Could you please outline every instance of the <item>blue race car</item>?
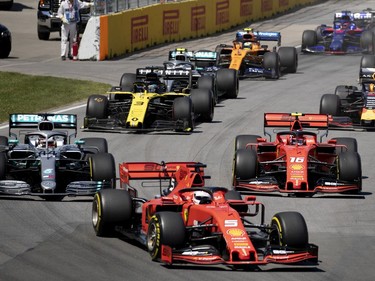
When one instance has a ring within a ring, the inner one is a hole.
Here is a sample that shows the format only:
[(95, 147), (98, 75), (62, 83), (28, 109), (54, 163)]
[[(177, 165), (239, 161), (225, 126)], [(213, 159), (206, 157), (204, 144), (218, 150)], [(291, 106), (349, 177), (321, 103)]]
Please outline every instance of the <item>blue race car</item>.
[(345, 54), (368, 53), (373, 54), (375, 49), (374, 38), (373, 32), (368, 28), (369, 24), (373, 17), (372, 13), (365, 11), (354, 13), (347, 11), (344, 11), (335, 13), (333, 24), (331, 27), (324, 24), (320, 25), (314, 30), (305, 30), (302, 35), (302, 40), (301, 51), (304, 53), (323, 54)]

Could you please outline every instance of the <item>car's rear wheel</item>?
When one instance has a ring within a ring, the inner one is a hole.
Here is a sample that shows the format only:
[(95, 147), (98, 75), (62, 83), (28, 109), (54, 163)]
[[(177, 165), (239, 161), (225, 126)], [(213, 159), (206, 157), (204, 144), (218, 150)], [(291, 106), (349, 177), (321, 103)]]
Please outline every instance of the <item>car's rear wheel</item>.
[(6, 156), (4, 152), (1, 152), (0, 155), (0, 180), (4, 180), (6, 177), (7, 160)]
[(360, 64), (360, 68), (375, 68), (375, 56), (373, 55), (363, 55), (361, 58)]
[(121, 78), (120, 81), (120, 87), (122, 91), (129, 92), (133, 92), (134, 87), (134, 83), (136, 80), (136, 74), (132, 73), (124, 73)]
[(97, 236), (109, 236), (113, 235), (114, 230), (115, 226), (120, 225), (127, 225), (131, 219), (133, 211), (133, 207), (132, 200), (128, 192), (129, 191), (118, 189), (104, 189), (97, 192), (94, 197), (92, 207), (92, 222), (94, 230)]
[(278, 51), (278, 52), (280, 59), (280, 66), (288, 73), (296, 73), (298, 65), (298, 58), (297, 49), (294, 47), (280, 47)]
[(215, 80), (213, 76), (203, 76), (199, 78), (197, 84), (199, 89), (207, 89), (211, 91), (212, 91), (212, 93), (214, 101), (214, 106), (216, 105), (218, 101), (218, 97), (215, 85)]
[(184, 122), (184, 129), (185, 129), (189, 128), (193, 132), (194, 126), (193, 106), (191, 98), (187, 97), (179, 97), (174, 100), (173, 105), (173, 120), (177, 121), (179, 120)]
[(334, 116), (339, 116), (341, 113), (340, 104), (340, 100), (339, 96), (332, 94), (325, 94), (321, 97), (320, 104), (320, 114), (326, 114)]
[(100, 95), (91, 95), (88, 99), (86, 109), (86, 117), (101, 119), (106, 119), (108, 116), (108, 100), (106, 96)]
[(49, 30), (38, 25), (37, 27), (38, 39), (41, 40), (49, 40), (50, 36), (50, 32)]
[(365, 30), (367, 31), (363, 31), (360, 38), (360, 44), (361, 48), (365, 50), (365, 52), (367, 52), (373, 54), (374, 54), (375, 50), (375, 36), (373, 32), (369, 30)]
[(217, 91), (221, 94), (219, 95), (224, 95), (226, 98), (233, 99), (237, 98), (238, 94), (239, 86), (239, 78), (236, 70), (232, 69), (223, 68), (218, 70), (216, 75)]
[(303, 249), (307, 248), (309, 239), (307, 226), (304, 217), (300, 213), (291, 211), (289, 212), (281, 212), (274, 215), (271, 221), (271, 225), (274, 229), (270, 235), (270, 244), (276, 246), (287, 247), (299, 249)]
[(205, 122), (211, 122), (213, 121), (214, 113), (214, 99), (212, 93), (212, 91), (208, 89), (203, 89), (197, 88), (199, 89), (192, 89), (190, 94), (191, 96), (192, 101), (194, 110), (194, 114), (195, 114), (199, 115), (201, 120)]
[(152, 260), (159, 260), (161, 256), (161, 249), (162, 245), (169, 246), (173, 248), (177, 248), (183, 246), (185, 239), (186, 232), (184, 223), (180, 214), (176, 212), (159, 212), (153, 215), (148, 226), (147, 239), (147, 248)]

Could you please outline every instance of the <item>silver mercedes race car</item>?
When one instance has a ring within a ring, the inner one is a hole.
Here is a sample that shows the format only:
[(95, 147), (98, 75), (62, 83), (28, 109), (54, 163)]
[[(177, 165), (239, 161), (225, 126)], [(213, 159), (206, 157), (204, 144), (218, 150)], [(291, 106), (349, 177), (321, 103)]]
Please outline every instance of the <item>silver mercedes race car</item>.
[(115, 184), (115, 164), (114, 157), (108, 151), (108, 145), (105, 138), (83, 138), (71, 143), (72, 138), (77, 136), (77, 116), (72, 114), (44, 114), (10, 114), (9, 123), (9, 136), (0, 136), (0, 195), (36, 195), (48, 200), (61, 200), (66, 196), (92, 196), (99, 190), (103, 188), (113, 188)]

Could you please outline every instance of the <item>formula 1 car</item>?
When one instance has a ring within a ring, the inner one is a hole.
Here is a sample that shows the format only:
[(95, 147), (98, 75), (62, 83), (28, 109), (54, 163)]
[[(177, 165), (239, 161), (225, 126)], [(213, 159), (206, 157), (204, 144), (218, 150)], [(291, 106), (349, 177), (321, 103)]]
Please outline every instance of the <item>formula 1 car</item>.
[(336, 87), (335, 94), (325, 94), (321, 97), (320, 104), (320, 114), (330, 114), (329, 126), (338, 129), (342, 129), (375, 130), (375, 80), (367, 80), (361, 79), (361, 89), (358, 89), (357, 86), (347, 85), (340, 85)]
[[(322, 143), (322, 138), (328, 135), (328, 126), (329, 116), (321, 114), (312, 114), (264, 113), (264, 134), (270, 136), (270, 141), (257, 135), (238, 135), (235, 140), (235, 151), (233, 163), (233, 185), (236, 190), (244, 192), (272, 192), (277, 191), (285, 194), (299, 196), (312, 196), (317, 193), (357, 193), (361, 191), (362, 177), (361, 160), (357, 150), (357, 141), (353, 138), (334, 138)], [(283, 128), (290, 128), (285, 131), (277, 131), (275, 140), (271, 142), (271, 134), (266, 131), (266, 127)], [(319, 129), (316, 131), (305, 131), (304, 128)], [(324, 130), (322, 134), (319, 130)]]
[(199, 87), (210, 87), (214, 93), (215, 101), (217, 102), (219, 98), (237, 98), (239, 87), (239, 79), (236, 70), (224, 68), (217, 66), (217, 52), (215, 51), (205, 50), (189, 51), (185, 48), (177, 48), (174, 50), (169, 52), (168, 61), (164, 63), (165, 69), (192, 69), (193, 84), (195, 80)]
[[(101, 190), (94, 197), (92, 212), (92, 223), (97, 236), (112, 236), (114, 231), (119, 232), (127, 238), (137, 241), (146, 248), (152, 259), (169, 265), (184, 263), (207, 265), (222, 264), (235, 267), (262, 265), (270, 263), (287, 264), (318, 264), (318, 246), (309, 243), (306, 222), (299, 212), (280, 212), (273, 216), (270, 224), (264, 223), (265, 211), (264, 205), (256, 200), (255, 196), (247, 196), (244, 200), (238, 192), (221, 187), (205, 187), (204, 165), (200, 163), (184, 162), (155, 163), (151, 162), (125, 162), (119, 165), (121, 188), (113, 190)], [(150, 199), (139, 197), (136, 185), (141, 187), (143, 191), (153, 188), (160, 191)], [(253, 218), (258, 215), (258, 219)]]
[(373, 17), (371, 13), (363, 11), (364, 12), (353, 13), (349, 11), (336, 12), (333, 23), (333, 26), (328, 26), (324, 24), (317, 27), (316, 30), (306, 30), (303, 32), (301, 50), (304, 53), (310, 53), (319, 54), (323, 53), (328, 54), (344, 54), (367, 53), (374, 53), (375, 49), (374, 33), (369, 28), (368, 22)]
[[(77, 116), (72, 114), (44, 114), (10, 114), (9, 123), (9, 137), (0, 136), (0, 195), (9, 195), (13, 196), (24, 195), (36, 195), (42, 198), (52, 200), (61, 200), (66, 196), (91, 196), (101, 189), (114, 187), (116, 178), (114, 157), (108, 151), (108, 145), (105, 138), (83, 138), (71, 143), (71, 139), (77, 135)], [(24, 142), (20, 143), (20, 136), (24, 137)]]
[[(192, 88), (192, 74), (191, 70), (176, 69), (164, 69), (164, 67), (147, 67), (137, 69), (136, 74), (130, 73), (124, 73), (121, 78), (119, 86), (112, 87), (107, 96), (101, 95), (93, 95), (88, 98), (85, 118), (83, 128), (90, 130), (103, 131), (107, 130), (120, 132), (125, 131), (151, 131), (174, 130), (180, 132), (190, 132), (194, 130), (194, 121), (199, 120), (205, 122), (212, 122), (214, 114), (214, 105), (215, 101), (211, 89), (204, 87)], [(169, 84), (164, 81), (173, 81)]]
[[(216, 51), (218, 55), (217, 60), (217, 65), (222, 68), (227, 68), (237, 70), (241, 78), (250, 77), (263, 77), (273, 79), (278, 79), (281, 75), (282, 72), (291, 73), (296, 73), (298, 65), (298, 57), (296, 48), (292, 47), (279, 47), (281, 43), (281, 34), (278, 32), (265, 32), (255, 31), (251, 28), (246, 28), (242, 31), (237, 32), (236, 38), (233, 42), (233, 46), (224, 44), (221, 44), (216, 47)], [(261, 45), (260, 41), (277, 41), (277, 46), (273, 47), (272, 52), (268, 47), (268, 45)]]

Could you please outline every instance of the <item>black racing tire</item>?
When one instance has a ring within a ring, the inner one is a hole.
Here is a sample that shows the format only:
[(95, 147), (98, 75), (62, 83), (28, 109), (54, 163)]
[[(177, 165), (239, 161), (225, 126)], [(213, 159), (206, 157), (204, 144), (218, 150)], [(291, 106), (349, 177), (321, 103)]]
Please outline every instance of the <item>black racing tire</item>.
[(338, 154), (338, 179), (340, 180), (352, 182), (359, 181), (359, 183), (361, 183), (362, 175), (361, 160), (360, 155), (356, 152), (352, 151), (348, 151), (346, 152), (342, 152)]
[(193, 105), (192, 100), (190, 97), (184, 96), (186, 97), (179, 97), (173, 100), (173, 120), (178, 121), (176, 120), (181, 120), (185, 122), (187, 127), (189, 127), (191, 131), (194, 129), (194, 120)]
[(192, 89), (190, 93), (191, 99), (193, 104), (194, 112), (195, 115), (200, 116), (201, 121), (208, 122), (212, 122), (214, 117), (214, 99), (212, 91), (208, 89), (203, 89), (197, 88), (199, 89)]
[[(228, 200), (243, 200), (241, 195), (240, 192), (239, 192), (235, 190), (230, 190), (226, 193), (225, 194), (225, 199)], [(247, 212), (248, 210), (248, 205), (246, 204), (235, 204), (237, 205), (232, 205), (230, 206), (238, 212)]]
[(360, 68), (375, 68), (375, 56), (373, 55), (363, 55), (361, 58), (360, 64)]
[(92, 222), (94, 230), (97, 236), (105, 237), (108, 236), (112, 236), (114, 233), (115, 226), (120, 226), (127, 225), (132, 218), (133, 208), (132, 200), (127, 190), (115, 189), (104, 189), (97, 192), (94, 197), (92, 207)]
[(199, 78), (198, 77), (197, 85), (199, 89), (206, 89), (211, 90), (214, 98), (214, 105), (215, 107), (218, 102), (218, 96), (216, 88), (215, 78), (212, 76), (206, 75), (208, 76), (203, 76)]
[(86, 144), (82, 145), (82, 148), (89, 151), (94, 154), (99, 153), (108, 153), (108, 143), (106, 139), (105, 138), (95, 137), (91, 137), (87, 138), (81, 138), (85, 143)]
[(169, 212), (159, 212), (154, 214), (151, 219), (148, 226), (147, 238), (146, 242), (148, 251), (153, 261), (159, 260), (161, 256), (161, 249), (162, 245), (169, 246), (173, 248), (177, 248), (183, 246), (185, 242), (186, 232), (184, 223), (182, 218), (180, 214), (176, 212)]
[(4, 180), (6, 178), (7, 164), (7, 158), (4, 152), (0, 152), (0, 180)]
[(50, 31), (48, 29), (38, 25), (37, 27), (38, 39), (41, 40), (45, 40), (43, 41), (49, 40), (50, 36)]
[(281, 68), (283, 68), (285, 72), (290, 73), (295, 73), (297, 72), (298, 64), (298, 58), (297, 49), (294, 47), (280, 47), (278, 51), (278, 52), (280, 59), (280, 64)]
[(132, 73), (124, 73), (121, 78), (120, 81), (120, 86), (122, 91), (129, 92), (133, 92), (134, 87), (134, 83), (136, 80), (136, 74)]
[(326, 114), (334, 116), (338, 116), (341, 115), (340, 100), (339, 96), (332, 94), (325, 94), (321, 97), (320, 104), (320, 114)]
[(374, 54), (375, 48), (375, 36), (373, 32), (369, 30), (366, 30), (362, 32), (360, 39), (360, 45), (363, 50), (368, 53)]
[(301, 47), (302, 53), (306, 48), (317, 45), (318, 40), (317, 35), (317, 33), (313, 30), (305, 30), (302, 35), (302, 42)]
[(265, 69), (272, 72), (271, 76), (265, 78), (278, 79), (279, 79), (280, 75), (280, 58), (278, 53), (276, 52), (266, 52), (263, 57), (263, 65), (264, 69)]
[(90, 169), (91, 175), (91, 180), (96, 181), (104, 181), (111, 182), (111, 187), (113, 188), (115, 184), (116, 178), (116, 170), (115, 161), (113, 155), (109, 153), (96, 153), (98, 154), (93, 154), (89, 156)]
[(229, 99), (235, 99), (238, 97), (239, 85), (239, 79), (237, 71), (238, 70), (223, 68), (217, 71), (216, 76), (216, 83), (218, 94), (225, 97)]
[(108, 117), (108, 99), (106, 96), (102, 95), (90, 95), (88, 99), (86, 109), (86, 117), (92, 118), (103, 119), (109, 118)]
[(7, 58), (9, 55), (11, 51), (12, 46), (12, 42), (10, 38), (9, 37), (7, 38), (2, 38), (1, 46), (0, 51), (0, 58)]
[(315, 30), (317, 38), (317, 42), (319, 42), (323, 40), (322, 32), (322, 28), (325, 28), (323, 27), (320, 25), (321, 26), (317, 26), (317, 28)]
[(258, 135), (237, 135), (235, 139), (235, 151), (239, 149), (245, 149), (247, 144), (250, 143), (257, 143), (257, 139), (262, 137)]
[(271, 225), (274, 229), (270, 235), (270, 244), (275, 246), (288, 247), (298, 249), (307, 249), (309, 241), (308, 232), (307, 226), (304, 217), (298, 212), (294, 212), (290, 211), (288, 212), (281, 212), (274, 215), (271, 221)]
[(9, 140), (8, 137), (4, 136), (0, 136), (0, 147), (2, 146), (6, 146), (10, 145), (8, 143)]
[(235, 151), (233, 167), (233, 183), (235, 183), (236, 179), (242, 180), (246, 180), (254, 178), (257, 176), (258, 162), (257, 155), (256, 151), (248, 149), (239, 149)]
[(347, 147), (347, 151), (346, 149), (340, 149), (340, 152), (349, 151), (354, 152), (358, 152), (358, 144), (356, 139), (355, 138), (347, 137), (338, 137), (336, 138), (332, 138), (332, 140), (336, 140), (336, 144), (340, 145), (344, 145)]

